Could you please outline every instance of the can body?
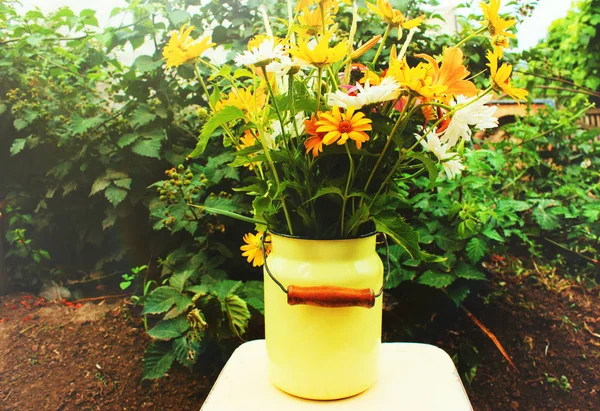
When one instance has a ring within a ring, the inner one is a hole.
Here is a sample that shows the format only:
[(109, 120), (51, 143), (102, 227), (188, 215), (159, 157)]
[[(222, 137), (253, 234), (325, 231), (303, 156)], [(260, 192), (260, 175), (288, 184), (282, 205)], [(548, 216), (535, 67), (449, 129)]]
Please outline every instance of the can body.
[[(288, 306), (286, 294), (270, 279), (265, 270), (265, 331), (271, 383), (290, 394), (304, 398), (326, 400), (343, 398), (358, 394), (372, 386), (378, 377), (378, 361), (381, 341), (382, 297), (377, 298), (373, 308), (356, 307), (330, 308), (302, 305)], [(286, 288), (290, 285), (303, 286), (335, 286), (353, 288), (371, 288), (376, 292), (381, 288), (383, 277), (383, 266), (375, 248), (375, 235), (363, 238), (338, 240), (308, 240), (272, 235), (272, 250), (267, 260), (270, 271)]]

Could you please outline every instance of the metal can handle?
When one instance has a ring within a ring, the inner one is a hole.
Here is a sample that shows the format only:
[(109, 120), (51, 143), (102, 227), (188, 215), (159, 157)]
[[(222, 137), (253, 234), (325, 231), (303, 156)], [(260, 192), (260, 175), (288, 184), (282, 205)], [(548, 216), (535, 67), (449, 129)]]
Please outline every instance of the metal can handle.
[(319, 286), (307, 287), (291, 285), (286, 289), (281, 282), (277, 280), (268, 267), (265, 243), (265, 233), (261, 238), (261, 244), (265, 269), (268, 275), (288, 297), (288, 305), (307, 305), (330, 308), (351, 307), (359, 307), (372, 308), (375, 303), (375, 299), (383, 294), (383, 291), (389, 279), (390, 271), (389, 246), (386, 234), (382, 232), (386, 248), (386, 258), (387, 272), (380, 290), (376, 293), (370, 288), (361, 289), (333, 286)]

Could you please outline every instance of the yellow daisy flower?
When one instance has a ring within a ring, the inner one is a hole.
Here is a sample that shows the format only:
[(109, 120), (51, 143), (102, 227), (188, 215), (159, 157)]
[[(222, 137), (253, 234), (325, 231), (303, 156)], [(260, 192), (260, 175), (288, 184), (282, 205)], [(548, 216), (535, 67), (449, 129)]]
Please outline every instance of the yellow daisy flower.
[(484, 14), (485, 21), (484, 24), (486, 25), (491, 36), (497, 36), (501, 35), (507, 37), (515, 38), (514, 34), (505, 30), (511, 27), (517, 22), (513, 19), (505, 20), (499, 17), (500, 0), (490, 0), (489, 5), (482, 2), (480, 6)]
[(245, 113), (247, 120), (252, 120), (253, 115), (261, 111), (265, 105), (267, 96), (262, 88), (257, 89), (257, 90), (254, 94), (251, 88), (246, 89), (234, 89), (229, 93), (227, 98), (219, 100), (215, 106), (215, 111), (220, 111), (226, 106), (233, 106), (238, 108)]
[[(248, 233), (244, 235), (243, 240), (246, 244), (241, 246), (239, 250), (243, 251), (242, 256), (247, 258), (248, 263), (252, 263), (254, 267), (262, 266), (264, 263), (264, 258), (262, 248), (262, 240), (263, 232), (259, 231), (256, 234)], [(270, 237), (267, 233), (265, 240), (265, 250), (267, 257), (271, 251), (271, 246)]]
[(389, 26), (397, 28), (400, 27), (406, 29), (410, 29), (419, 26), (422, 22), (425, 16), (421, 16), (415, 19), (407, 20), (403, 13), (399, 10), (393, 8), (387, 0), (377, 0), (376, 5), (367, 2), (366, 5), (371, 11), (381, 17)]
[(333, 17), (327, 11), (325, 14), (325, 18), (322, 17), (322, 8), (317, 8), (312, 11), (307, 7), (303, 8), (301, 13), (298, 17), (299, 26), (296, 31), (300, 34), (304, 34), (310, 36), (319, 34), (323, 32), (323, 22), (326, 28), (334, 23)]
[(338, 106), (334, 106), (332, 110), (321, 114), (318, 121), (315, 124), (317, 133), (326, 133), (323, 139), (323, 144), (330, 145), (336, 142), (340, 145), (344, 144), (349, 138), (355, 141), (358, 148), (361, 148), (363, 142), (368, 141), (370, 137), (364, 132), (372, 130), (371, 120), (365, 117), (365, 113), (359, 112), (355, 113), (355, 109), (352, 107), (347, 108), (342, 114)]
[(313, 48), (309, 48), (309, 37), (299, 37), (297, 45), (293, 45), (290, 52), (294, 57), (304, 63), (312, 65), (316, 67), (323, 67), (327, 65), (335, 63), (345, 57), (347, 50), (347, 45), (342, 42), (333, 47), (329, 47), (330, 35), (322, 36)]
[(520, 104), (520, 101), (525, 99), (528, 94), (527, 90), (514, 87), (510, 83), (510, 76), (512, 72), (512, 65), (504, 63), (498, 68), (498, 50), (493, 51), (488, 50), (486, 56), (489, 62), (487, 65), (490, 67), (490, 72), (492, 84), (496, 90), (506, 93)]
[(210, 42), (210, 37), (206, 36), (200, 40), (194, 41), (190, 36), (191, 31), (194, 30), (194, 26), (183, 25), (178, 33), (176, 32), (172, 33), (171, 37), (163, 51), (163, 57), (166, 61), (167, 68), (173, 67), (177, 67), (189, 61), (200, 57), (206, 50), (215, 45), (214, 43)]

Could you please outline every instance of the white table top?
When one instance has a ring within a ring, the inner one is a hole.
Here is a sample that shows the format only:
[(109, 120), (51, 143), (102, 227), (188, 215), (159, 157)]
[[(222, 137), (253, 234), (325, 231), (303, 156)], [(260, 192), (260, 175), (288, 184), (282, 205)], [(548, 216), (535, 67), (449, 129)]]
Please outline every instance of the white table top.
[(439, 410), (458, 411), (473, 411), (467, 395), (451, 359), (446, 352), (432, 345), (412, 343), (382, 343), (380, 376), (379, 380), (372, 388), (354, 397), (333, 401), (315, 401), (298, 398), (282, 392), (269, 382), (267, 372), (267, 356), (265, 340), (254, 340), (241, 345), (233, 354), (222, 371), (200, 411), (301, 411), (324, 410), (333, 411), (340, 410), (383, 411), (396, 410), (419, 411)]

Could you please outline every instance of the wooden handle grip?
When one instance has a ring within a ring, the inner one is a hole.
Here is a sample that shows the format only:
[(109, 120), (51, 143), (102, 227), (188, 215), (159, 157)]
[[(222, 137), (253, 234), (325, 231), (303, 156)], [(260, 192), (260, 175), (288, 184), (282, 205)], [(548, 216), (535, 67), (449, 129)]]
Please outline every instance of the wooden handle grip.
[(288, 305), (295, 305), (301, 304), (322, 307), (334, 308), (347, 307), (359, 307), (372, 308), (375, 303), (375, 298), (373, 290), (368, 288), (362, 289), (357, 289), (332, 286), (322, 286), (306, 287), (290, 285), (288, 288)]

